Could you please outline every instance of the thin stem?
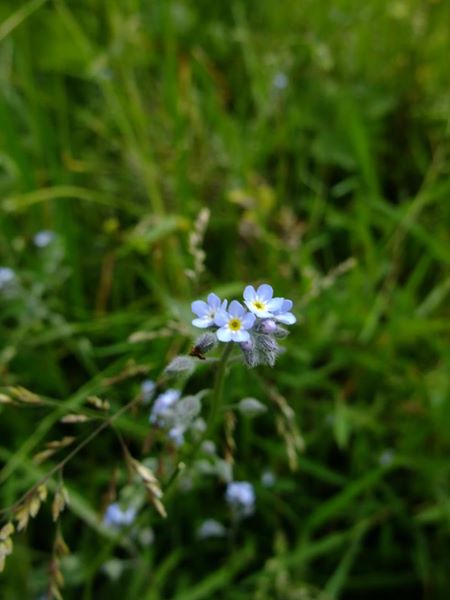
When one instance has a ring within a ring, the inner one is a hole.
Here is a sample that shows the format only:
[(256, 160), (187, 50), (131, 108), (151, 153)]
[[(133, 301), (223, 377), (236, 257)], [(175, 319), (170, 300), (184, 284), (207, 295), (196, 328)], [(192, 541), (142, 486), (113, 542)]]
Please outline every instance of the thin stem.
[(217, 368), (211, 403), (210, 411), (208, 419), (207, 425), (203, 439), (207, 439), (214, 429), (215, 424), (217, 420), (217, 416), (220, 410), (222, 404), (225, 375), (227, 363), (233, 349), (233, 343), (227, 343)]
[[(212, 392), (211, 405), (206, 428), (203, 434), (197, 442), (190, 453), (188, 462), (191, 466), (193, 464), (204, 440), (208, 438), (214, 429), (220, 409), (222, 405), (224, 380), (228, 361), (233, 349), (233, 343), (227, 343), (220, 359), (218, 359), (214, 385)], [(179, 475), (185, 468), (184, 462), (182, 466), (178, 465), (163, 488), (165, 496), (173, 485)]]

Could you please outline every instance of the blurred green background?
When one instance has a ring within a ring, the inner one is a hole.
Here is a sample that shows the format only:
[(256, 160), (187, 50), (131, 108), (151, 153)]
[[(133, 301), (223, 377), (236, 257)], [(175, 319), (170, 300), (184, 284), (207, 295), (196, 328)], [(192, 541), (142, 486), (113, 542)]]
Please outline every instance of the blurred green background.
[[(205, 518), (227, 519), (223, 484), (205, 476), (190, 490), (177, 489), (165, 502), (170, 517), (163, 522), (150, 506), (142, 522), (154, 529), (154, 542), (143, 547), (110, 540), (97, 529), (112, 470), (123, 461), (114, 435), (106, 432), (65, 469), (73, 509), (63, 514), (62, 530), (72, 553), (64, 560), (65, 598), (276, 600), (408, 598), (448, 599), (450, 591), (450, 461), (450, 329), (448, 301), (450, 289), (450, 80), (449, 57), (450, 6), (447, 0), (241, 0), (222, 1), (200, 0), (2, 0), (0, 9), (0, 267), (14, 270), (13, 283), (0, 283), (0, 390), (17, 384), (58, 402), (55, 408), (0, 406), (0, 502), (8, 507), (50, 467), (34, 465), (32, 457), (46, 442), (68, 434), (58, 420), (92, 393), (108, 398), (115, 410), (136, 394), (144, 374), (155, 380), (172, 356), (189, 349), (192, 338), (190, 302), (212, 290), (236, 298), (247, 283), (270, 282), (278, 295), (293, 298), (298, 321), (275, 368), (233, 369), (227, 384), (227, 403), (252, 395), (269, 405), (268, 413), (252, 420), (235, 415), (235, 477), (253, 482), (257, 497), (257, 510), (225, 539), (197, 540), (196, 530)], [(46, 506), (25, 533), (14, 536), (15, 548), (0, 579), (0, 595), (6, 600), (44, 598), (55, 527)], [(128, 444), (138, 453), (149, 427), (145, 411), (121, 423)], [(210, 209), (209, 222), (198, 244), (191, 233), (201, 227), (200, 210)], [(105, 386), (105, 379), (135, 368), (138, 375)], [(285, 398), (295, 413), (295, 424), (271, 396)], [(204, 368), (189, 386), (208, 385), (209, 372)], [(292, 446), (296, 426), (305, 446), (299, 453)], [(37, 232), (53, 231), (52, 243), (41, 244)], [(267, 470), (275, 477), (271, 488), (260, 482)], [(225, 445), (222, 427), (215, 441), (222, 455)], [(120, 575), (116, 579), (101, 566), (109, 561)]]

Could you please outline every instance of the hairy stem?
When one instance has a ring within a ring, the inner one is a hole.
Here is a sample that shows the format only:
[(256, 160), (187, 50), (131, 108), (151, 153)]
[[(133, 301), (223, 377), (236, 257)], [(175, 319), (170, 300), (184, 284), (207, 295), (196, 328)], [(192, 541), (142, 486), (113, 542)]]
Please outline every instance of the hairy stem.
[[(233, 343), (227, 343), (221, 357), (217, 363), (217, 367), (212, 394), (210, 410), (205, 431), (193, 448), (189, 455), (188, 461), (189, 465), (193, 464), (204, 440), (208, 438), (213, 431), (222, 405), (224, 383), (227, 363), (233, 349)], [(181, 471), (185, 468), (185, 463), (179, 463), (167, 482), (163, 487), (165, 495), (173, 485)]]
[(218, 414), (222, 405), (223, 395), (223, 391), (226, 369), (227, 363), (233, 349), (233, 343), (227, 343), (217, 368), (213, 391), (209, 416), (205, 433), (203, 437), (206, 439), (212, 432), (216, 423)]

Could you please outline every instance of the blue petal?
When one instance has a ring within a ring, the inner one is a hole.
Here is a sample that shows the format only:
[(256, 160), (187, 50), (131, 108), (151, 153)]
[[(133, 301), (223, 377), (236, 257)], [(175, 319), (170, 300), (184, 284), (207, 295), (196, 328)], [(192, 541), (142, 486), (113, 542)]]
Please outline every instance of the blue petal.
[(223, 310), (219, 310), (215, 317), (214, 322), (217, 326), (222, 327), (224, 327), (227, 323), (229, 319), (229, 316), (227, 312)]
[(230, 304), (228, 311), (231, 316), (236, 317), (240, 317), (244, 314), (245, 310), (243, 306), (237, 301), (233, 300)]
[(256, 295), (256, 294), (255, 290), (253, 286), (247, 286), (244, 291), (244, 292), (243, 296), (245, 300), (249, 302), (255, 299)]
[(249, 329), (253, 326), (256, 319), (255, 315), (251, 313), (247, 313), (243, 318), (242, 321), (242, 325), (244, 329)]
[(280, 312), (283, 313), (290, 312), (293, 306), (293, 302), (292, 301), (288, 299), (284, 299)]
[(282, 307), (284, 302), (284, 298), (273, 298), (267, 302), (267, 310), (273, 313), (277, 312), (278, 310), (279, 312)]
[(270, 285), (266, 284), (261, 284), (257, 290), (257, 294), (260, 299), (266, 301), (270, 300), (273, 296), (273, 289)]
[(202, 300), (199, 300), (192, 302), (191, 307), (193, 313), (200, 317), (204, 316), (205, 315), (209, 312), (209, 308), (207, 304), (203, 301)]
[(219, 297), (215, 294), (214, 293), (210, 293), (208, 296), (208, 303), (211, 308), (218, 309), (221, 303), (221, 301)]

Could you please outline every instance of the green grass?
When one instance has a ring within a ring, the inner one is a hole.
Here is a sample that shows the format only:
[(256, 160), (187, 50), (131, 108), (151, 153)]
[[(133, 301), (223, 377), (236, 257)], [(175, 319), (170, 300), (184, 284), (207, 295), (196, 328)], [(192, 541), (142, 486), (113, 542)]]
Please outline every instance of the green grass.
[[(119, 482), (127, 482), (119, 443), (109, 430), (70, 463), (63, 474), (73, 500), (61, 523), (71, 553), (62, 564), (66, 581), (63, 598), (275, 600), (408, 598), (446, 599), (450, 588), (448, 561), (450, 545), (450, 345), (449, 295), (450, 289), (450, 72), (447, 65), (450, 16), (446, 0), (335, 0), (237, 1), (135, 0), (2, 0), (0, 14), (0, 265), (15, 269), (19, 281), (14, 298), (0, 292), (0, 391), (18, 384), (58, 403), (39, 408), (0, 405), (0, 505), (9, 506), (55, 463), (36, 466), (31, 458), (47, 441), (92, 430), (92, 424), (61, 426), (60, 417), (81, 407), (89, 394), (107, 397), (115, 411), (134, 396), (145, 373), (156, 379), (173, 356), (189, 350), (194, 332), (190, 325), (189, 302), (211, 291), (237, 297), (246, 283), (271, 282), (278, 294), (293, 298), (299, 322), (285, 342), (286, 351), (273, 370), (234, 367), (226, 384), (226, 405), (252, 395), (268, 405), (268, 413), (250, 421), (236, 415), (235, 477), (255, 483), (258, 510), (225, 540), (197, 541), (196, 530), (205, 517), (229, 522), (222, 484), (210, 476), (197, 478), (192, 492), (172, 487), (165, 503), (170, 517), (163, 522), (150, 506), (140, 517), (140, 525), (153, 527), (156, 541), (146, 548), (104, 535), (98, 522), (115, 466), (120, 467)], [(54, 530), (47, 505), (26, 532), (15, 536), (15, 549), (0, 580), (0, 595), (7, 600), (36, 598), (45, 591)], [(279, 429), (280, 411), (268, 390), (286, 397), (305, 442), (296, 470), (290, 469), (286, 441)], [(203, 207), (212, 211), (204, 239), (205, 271), (197, 278), (186, 276), (195, 265), (188, 238)], [(119, 419), (118, 427), (137, 456), (149, 430), (145, 411)], [(188, 393), (210, 385), (210, 366), (202, 366), (185, 386)], [(39, 251), (33, 244), (34, 233), (45, 228), (57, 233), (55, 243)], [(100, 567), (113, 557), (121, 562), (123, 576), (112, 582)], [(142, 367), (142, 373), (110, 385), (104, 382), (132, 364)], [(274, 488), (265, 488), (259, 481), (267, 468), (276, 475)], [(150, 334), (150, 340), (133, 344), (129, 337), (140, 330)], [(222, 423), (215, 440), (222, 456), (226, 447)], [(277, 90), (273, 82), (278, 73), (287, 75), (287, 87)]]

